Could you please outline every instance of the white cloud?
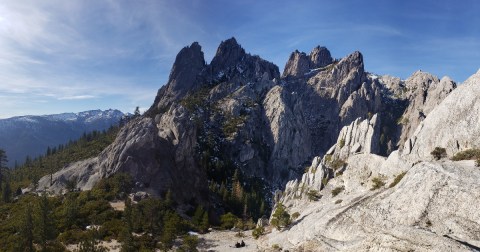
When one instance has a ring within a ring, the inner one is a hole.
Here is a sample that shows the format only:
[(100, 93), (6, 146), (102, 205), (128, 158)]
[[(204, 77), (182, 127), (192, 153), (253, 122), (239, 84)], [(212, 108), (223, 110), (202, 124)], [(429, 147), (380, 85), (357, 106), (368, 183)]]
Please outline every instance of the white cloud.
[(71, 96), (59, 97), (58, 100), (80, 100), (91, 99), (96, 98), (96, 96), (90, 95), (74, 95), (76, 96)]

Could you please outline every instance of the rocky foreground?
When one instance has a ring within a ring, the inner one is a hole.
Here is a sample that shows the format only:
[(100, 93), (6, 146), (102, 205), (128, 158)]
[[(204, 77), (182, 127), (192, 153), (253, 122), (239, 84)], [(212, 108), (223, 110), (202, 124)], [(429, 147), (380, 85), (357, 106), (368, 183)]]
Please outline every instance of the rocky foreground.
[[(316, 158), (301, 180), (290, 181), (280, 201), (287, 207), (290, 213), (298, 212), (301, 216), (289, 227), (280, 231), (274, 231), (259, 241), (259, 246), (265, 249), (269, 249), (276, 244), (280, 247), (292, 251), (477, 251), (480, 247), (480, 168), (476, 167), (473, 160), (460, 161), (436, 160), (430, 154), (435, 147), (446, 147), (448, 158), (463, 150), (479, 147), (480, 97), (480, 70), (453, 92), (429, 114), (416, 130), (415, 134), (408, 140), (404, 150), (395, 151), (386, 158), (370, 153), (372, 144), (378, 141), (375, 132), (376, 117), (369, 121), (355, 122), (343, 129), (336, 144), (323, 159)], [(343, 158), (346, 164), (336, 170), (332, 168), (332, 158)], [(318, 191), (316, 198), (308, 197), (308, 192)]]

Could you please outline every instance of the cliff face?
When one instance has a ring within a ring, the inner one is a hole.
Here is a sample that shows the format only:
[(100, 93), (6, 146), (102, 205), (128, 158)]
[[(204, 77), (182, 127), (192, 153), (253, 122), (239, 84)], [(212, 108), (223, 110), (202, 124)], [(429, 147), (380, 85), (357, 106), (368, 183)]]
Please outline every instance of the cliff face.
[[(421, 95), (415, 89), (408, 96), (417, 102), (410, 103), (409, 108), (421, 105), (429, 112), (402, 149), (392, 152), (387, 158), (376, 155), (375, 148), (362, 148), (378, 141), (379, 129), (375, 116), (371, 120), (357, 121), (342, 129), (337, 142), (323, 158), (316, 157), (301, 179), (289, 181), (278, 202), (284, 204), (290, 213), (299, 212), (299, 218), (287, 229), (270, 233), (258, 245), (264, 249), (276, 243), (284, 249), (322, 251), (366, 251), (374, 250), (385, 251), (398, 250), (441, 251), (445, 250), (468, 251), (477, 249), (480, 244), (480, 216), (474, 209), (480, 208), (478, 180), (480, 173), (473, 160), (456, 161), (446, 160), (433, 160), (430, 153), (436, 147), (446, 148), (448, 158), (460, 151), (478, 147), (480, 129), (478, 108), (480, 77), (480, 70), (458, 88), (450, 93), (453, 83), (446, 78), (439, 80), (430, 75), (418, 72), (406, 81), (408, 87), (412, 89), (412, 83), (424, 83)], [(333, 165), (338, 159), (342, 160), (341, 165)], [(418, 104), (419, 94), (425, 99)]]
[[(230, 187), (235, 169), (248, 181), (261, 181), (264, 195), (275, 189), (283, 189), (287, 180), (300, 178), (305, 168), (315, 156), (323, 156), (331, 146), (340, 141), (339, 132), (345, 139), (350, 137), (345, 146), (334, 152), (340, 159), (357, 152), (370, 152), (385, 156), (396, 148), (401, 132), (396, 122), (410, 104), (411, 99), (401, 95), (404, 82), (376, 76), (365, 72), (362, 53), (355, 52), (339, 60), (333, 60), (328, 49), (316, 46), (309, 55), (298, 52), (292, 53), (282, 78), (276, 65), (248, 53), (232, 38), (221, 43), (211, 63), (206, 64), (200, 45), (196, 43), (182, 49), (177, 56), (166, 85), (160, 88), (153, 104), (141, 119), (136, 119), (123, 128), (114, 143), (97, 158), (73, 164), (53, 176), (55, 180), (51, 189), (57, 191), (64, 186), (64, 182), (76, 176), (82, 189), (89, 189), (99, 179), (120, 171), (131, 173), (139, 190), (146, 190), (156, 195), (162, 195), (170, 188), (176, 200), (182, 203), (193, 202), (208, 205), (212, 200), (209, 191), (220, 187), (225, 181)], [(445, 92), (431, 95), (432, 105), (448, 91), (448, 81), (443, 81)], [(351, 124), (352, 131), (340, 131), (343, 127)], [(51, 187), (44, 177), (42, 186)]]

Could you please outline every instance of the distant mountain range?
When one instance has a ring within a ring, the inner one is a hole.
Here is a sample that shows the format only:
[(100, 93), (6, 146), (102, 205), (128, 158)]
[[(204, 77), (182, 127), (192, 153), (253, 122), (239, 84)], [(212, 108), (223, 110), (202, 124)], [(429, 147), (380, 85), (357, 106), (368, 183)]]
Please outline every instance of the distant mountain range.
[(76, 113), (67, 113), (37, 116), (21, 116), (4, 119), (0, 119), (0, 147), (6, 151), (9, 160), (8, 165), (10, 167), (14, 166), (16, 160), (19, 165), (25, 161), (26, 156), (35, 157), (46, 152), (47, 147), (54, 147), (72, 140), (78, 139), (85, 132), (90, 132), (96, 130), (101, 131), (118, 124), (120, 120), (125, 114), (118, 110), (108, 109), (110, 110), (94, 110)]

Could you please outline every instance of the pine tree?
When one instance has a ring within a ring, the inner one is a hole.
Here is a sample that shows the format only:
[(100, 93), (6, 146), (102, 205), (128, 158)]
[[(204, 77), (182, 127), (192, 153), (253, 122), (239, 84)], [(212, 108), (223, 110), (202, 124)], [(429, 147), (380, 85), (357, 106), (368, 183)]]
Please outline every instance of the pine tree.
[(165, 196), (165, 205), (168, 207), (173, 207), (173, 202), (172, 193), (170, 189), (169, 188)]
[(9, 180), (6, 180), (5, 186), (3, 190), (3, 201), (6, 203), (10, 203), (11, 201), (12, 190), (11, 189)]
[(135, 108), (134, 115), (136, 117), (140, 116), (140, 110), (138, 106)]
[(54, 227), (55, 227), (52, 216), (52, 210), (45, 191), (39, 202), (38, 207), (38, 213), (36, 223), (36, 227), (37, 227), (36, 231), (38, 239), (43, 251), (47, 251), (47, 244), (49, 240), (53, 240), (55, 237), (55, 231)]
[(162, 246), (164, 251), (169, 251), (173, 245), (173, 243), (176, 237), (178, 230), (180, 226), (180, 218), (176, 213), (172, 212), (167, 212), (164, 217), (164, 223), (165, 223), (163, 231), (161, 237)]
[(0, 189), (2, 188), (3, 172), (3, 168), (6, 168), (6, 165), (8, 161), (6, 153), (3, 149), (0, 149)]
[(200, 227), (201, 225), (202, 219), (205, 211), (201, 205), (199, 205), (196, 209), (196, 210), (193, 217), (192, 216), (192, 221), (195, 226)]
[(78, 252), (105, 252), (108, 250), (104, 247), (99, 245), (99, 241), (96, 239), (97, 233), (96, 229), (92, 231), (89, 231), (86, 238), (81, 242), (80, 241)]
[(23, 215), (23, 220), (19, 229), (20, 239), (22, 246), (26, 252), (32, 252), (34, 251), (33, 242), (34, 237), (33, 232), (33, 227), (32, 208), (30, 204), (29, 204), (25, 210), (24, 217)]
[(201, 224), (200, 223), (200, 228), (202, 231), (203, 232), (207, 232), (210, 226), (209, 224), (209, 220), (208, 211), (205, 211), (202, 217)]
[(75, 194), (69, 194), (66, 199), (65, 202), (64, 210), (65, 222), (65, 226), (67, 229), (70, 228), (75, 225), (77, 221), (78, 211), (78, 206), (77, 201), (74, 195)]
[(272, 214), (271, 224), (277, 228), (279, 231), (281, 227), (285, 227), (289, 225), (291, 221), (289, 213), (286, 211), (284, 205), (280, 203), (278, 203), (278, 204), (273, 215)]
[(125, 202), (125, 206), (123, 222), (124, 222), (125, 227), (122, 233), (121, 238), (123, 242), (121, 250), (121, 252), (132, 252), (137, 251), (135, 246), (134, 239), (133, 234), (132, 236), (133, 228), (133, 211), (131, 202), (129, 198), (127, 198)]

